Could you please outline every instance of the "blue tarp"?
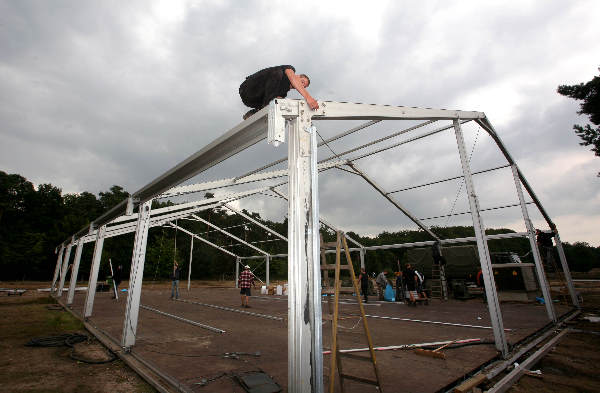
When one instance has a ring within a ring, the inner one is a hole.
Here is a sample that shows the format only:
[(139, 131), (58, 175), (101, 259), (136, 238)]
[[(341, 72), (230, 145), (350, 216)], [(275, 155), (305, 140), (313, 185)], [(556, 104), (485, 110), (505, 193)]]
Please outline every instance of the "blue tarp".
[(384, 300), (394, 302), (395, 300), (395, 293), (393, 287), (389, 284), (387, 284), (384, 294)]

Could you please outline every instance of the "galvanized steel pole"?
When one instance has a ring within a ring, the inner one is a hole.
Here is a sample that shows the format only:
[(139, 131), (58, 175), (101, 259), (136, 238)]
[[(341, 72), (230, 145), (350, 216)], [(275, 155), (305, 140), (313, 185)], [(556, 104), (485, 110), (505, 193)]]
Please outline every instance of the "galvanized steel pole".
[(479, 203), (474, 188), (464, 140), (459, 121), (455, 119), (453, 122), (466, 187), (477, 243), (479, 256), (484, 280), (488, 306), (491, 321), (494, 333), (496, 347), (505, 357), (508, 353), (508, 349), (499, 302), (497, 295), (492, 266), (483, 221), (480, 215)]
[(70, 282), (66, 305), (70, 305), (73, 303), (76, 284), (77, 284), (77, 279), (79, 267), (81, 258), (82, 250), (84, 243), (83, 239), (77, 240), (77, 246), (74, 259), (73, 268), (72, 267)]
[(143, 277), (147, 239), (150, 220), (151, 200), (140, 205), (132, 258), (128, 292), (121, 344), (125, 348), (129, 348), (135, 344)]
[(579, 300), (576, 293), (569, 268), (567, 262), (566, 258), (560, 237), (557, 229), (554, 230), (555, 236), (555, 241), (563, 271), (572, 302), (575, 307), (580, 308)]
[(61, 270), (62, 260), (65, 247), (62, 244), (60, 247), (60, 251), (59, 251), (55, 268), (55, 270), (51, 286), (51, 293), (53, 293), (54, 292), (56, 288), (56, 284)]
[(70, 242), (67, 247), (66, 250), (65, 254), (63, 258), (63, 262), (61, 270), (60, 279), (59, 285), (57, 293), (57, 297), (61, 297), (62, 295), (63, 290), (66, 277), (66, 275), (70, 258), (71, 250), (74, 242)]
[(552, 300), (549, 286), (541, 259), (539, 249), (535, 237), (535, 231), (529, 216), (522, 189), (518, 169), (514, 163), (511, 167), (518, 197), (520, 202), (522, 213), (525, 223), (535, 265), (535, 268), (539, 283), (545, 302), (546, 309), (549, 319), (555, 323), (557, 322), (557, 317)]
[(106, 225), (102, 225), (98, 230), (96, 235), (96, 239), (88, 283), (88, 288), (86, 296), (84, 312), (84, 318), (89, 318), (92, 314), (97, 282), (103, 247), (104, 237), (106, 233)]
[(317, 163), (316, 130), (312, 127), (306, 103), (300, 100), (299, 115), (291, 120), (288, 127), (288, 157), (289, 179), (288, 214), (288, 381), (288, 389), (289, 393), (323, 392), (323, 365), (321, 319), (321, 295), (319, 255), (319, 238)]

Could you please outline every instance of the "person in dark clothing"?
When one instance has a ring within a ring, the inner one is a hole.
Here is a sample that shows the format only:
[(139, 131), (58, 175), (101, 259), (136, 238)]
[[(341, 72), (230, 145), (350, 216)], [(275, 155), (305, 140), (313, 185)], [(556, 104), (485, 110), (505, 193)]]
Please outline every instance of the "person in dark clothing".
[(395, 281), (396, 291), (396, 301), (399, 302), (404, 300), (403, 280), (403, 276), (401, 271), (399, 271), (395, 273), (396, 277), (396, 283)]
[(122, 272), (123, 268), (122, 265), (118, 265), (114, 272), (113, 277), (115, 294), (114, 294), (113, 298), (116, 298), (118, 291), (119, 286), (122, 281)]
[(486, 292), (485, 283), (483, 277), (482, 269), (479, 269), (479, 270), (476, 276), (476, 282), (478, 287), (482, 288), (483, 292), (483, 302), (486, 303), (487, 303), (487, 296)]
[(369, 282), (369, 278), (364, 268), (361, 268), (361, 271), (358, 279), (360, 283), (362, 292), (364, 297), (364, 302), (368, 304), (368, 298)]
[(542, 262), (547, 269), (553, 264), (554, 260), (554, 246), (552, 240), (555, 234), (551, 233), (542, 232), (540, 229), (536, 229), (537, 242)]
[(416, 305), (416, 300), (415, 300), (413, 292), (416, 291), (417, 285), (417, 280), (418, 280), (417, 276), (409, 263), (407, 263), (403, 272), (404, 283), (408, 292), (409, 292), (410, 302), (409, 304)]
[(179, 282), (181, 269), (180, 268), (177, 261), (174, 261), (173, 268), (172, 280), (172, 284), (171, 299), (175, 298), (176, 299), (180, 298), (179, 297)]
[(310, 95), (306, 89), (310, 83), (308, 76), (304, 74), (296, 75), (294, 67), (290, 65), (283, 65), (266, 68), (246, 77), (245, 81), (239, 86), (239, 93), (243, 103), (252, 109), (243, 116), (244, 120), (268, 105), (270, 101), (276, 98), (284, 98), (292, 87), (296, 89), (305, 99), (311, 109), (315, 110), (319, 107), (318, 102)]

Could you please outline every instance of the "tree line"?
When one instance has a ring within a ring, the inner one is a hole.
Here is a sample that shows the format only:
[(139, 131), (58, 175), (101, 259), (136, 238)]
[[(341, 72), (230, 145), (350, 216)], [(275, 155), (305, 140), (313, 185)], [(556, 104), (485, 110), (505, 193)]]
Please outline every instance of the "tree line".
[[(0, 172), (0, 268), (2, 280), (51, 280), (57, 260), (55, 250), (57, 245), (129, 196), (128, 192), (116, 185), (98, 195), (88, 192), (63, 195), (61, 189), (50, 184), (41, 184), (36, 187), (21, 175)], [(144, 275), (147, 280), (163, 280), (169, 278), (174, 260), (178, 260), (186, 276), (192, 241), (191, 236), (171, 227), (164, 226), (149, 228)], [(240, 216), (222, 209), (212, 209), (196, 213), (202, 218), (273, 255), (287, 253), (287, 243)], [(199, 240), (193, 240), (191, 279), (233, 279), (235, 272), (235, 258)], [(133, 247), (134, 234), (130, 233), (105, 239), (101, 262), (99, 280), (110, 274), (109, 259), (114, 265), (121, 264), (128, 277)], [(199, 221), (181, 219), (175, 224), (239, 256), (258, 255), (256, 251)], [(600, 247), (594, 247), (584, 242), (564, 243), (568, 262), (572, 271), (587, 271), (600, 265)], [(407, 243), (432, 240), (422, 231), (405, 230), (396, 232), (383, 232), (372, 238), (352, 232), (347, 234), (365, 246)], [(369, 271), (397, 270), (397, 261), (403, 261), (407, 249), (390, 249), (366, 252), (365, 260)], [(516, 238), (489, 241), (490, 251), (511, 251), (525, 257), (524, 262), (531, 258), (528, 239)], [(441, 238), (458, 238), (474, 236), (473, 228), (466, 226), (433, 227), (432, 231)], [(94, 243), (89, 241), (83, 248), (78, 280), (86, 281), (89, 275)], [(287, 277), (287, 258), (273, 258), (270, 262), (270, 276), (274, 279)], [(280, 234), (287, 236), (288, 219), (278, 222), (262, 219), (258, 213), (244, 212)], [(259, 276), (264, 277), (265, 259), (254, 259), (249, 262)], [(326, 242), (335, 241), (336, 233), (322, 226), (321, 232)], [(508, 228), (485, 230), (489, 234), (514, 232)], [(171, 203), (155, 203), (152, 208), (159, 208)], [(359, 259), (354, 257), (354, 263), (358, 269)], [(333, 263), (334, 255), (329, 255), (329, 263)], [(212, 198), (213, 194), (207, 193), (204, 198)], [(74, 257), (74, 249), (71, 254), (71, 263)]]

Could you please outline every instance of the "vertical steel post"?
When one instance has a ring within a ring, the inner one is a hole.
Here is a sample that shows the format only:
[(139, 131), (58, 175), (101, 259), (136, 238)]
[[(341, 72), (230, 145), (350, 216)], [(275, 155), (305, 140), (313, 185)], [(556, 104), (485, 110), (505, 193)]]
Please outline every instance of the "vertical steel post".
[(97, 282), (103, 247), (104, 238), (106, 231), (106, 225), (102, 225), (97, 231), (95, 244), (88, 282), (88, 288), (86, 296), (84, 312), (84, 318), (89, 318), (92, 314)]
[(125, 316), (121, 341), (122, 347), (129, 348), (135, 344), (142, 285), (145, 259), (146, 247), (150, 220), (151, 200), (148, 200), (139, 206), (138, 220), (136, 230), (135, 240), (132, 258)]
[(360, 251), (360, 265), (361, 269), (364, 269), (365, 267), (365, 251), (364, 247), (361, 247)]
[(482, 218), (480, 214), (479, 203), (475, 192), (464, 140), (459, 120), (453, 120), (459, 153), (467, 192), (478, 249), (487, 298), (488, 306), (494, 334), (496, 347), (505, 357), (508, 353), (508, 348), (504, 330), (502, 317), (493, 274), (485, 229)]
[(58, 280), (59, 274), (61, 270), (62, 261), (64, 250), (65, 249), (64, 245), (61, 245), (58, 255), (54, 274), (51, 286), (51, 293), (54, 293), (56, 289), (56, 284)]
[(579, 300), (576, 293), (569, 268), (567, 262), (566, 258), (560, 237), (558, 231), (554, 229), (556, 246), (558, 251), (559, 257), (563, 270), (564, 275), (571, 298), (572, 302), (575, 307), (580, 308)]
[(187, 287), (188, 293), (190, 290), (191, 270), (192, 265), (193, 251), (193, 246), (194, 238), (195, 237), (191, 236), (190, 241), (190, 255), (189, 259), (188, 276), (188, 280)]
[(270, 284), (270, 255), (266, 255), (265, 257), (266, 261), (266, 285), (269, 286)]
[(238, 288), (239, 286), (239, 267), (241, 263), (241, 261), (240, 257), (238, 257), (236, 258), (235, 275), (235, 288)]
[(525, 223), (531, 248), (539, 284), (545, 301), (545, 305), (548, 317), (552, 322), (557, 322), (557, 318), (551, 296), (550, 289), (546, 276), (535, 237), (535, 232), (534, 227), (530, 219), (525, 201), (517, 168), (515, 164), (511, 164), (511, 168), (517, 193), (521, 207), (522, 213)]
[(80, 262), (81, 258), (82, 250), (84, 244), (83, 239), (79, 239), (78, 241), (74, 259), (73, 268), (72, 267), (70, 282), (66, 305), (70, 305), (73, 303), (76, 284), (77, 284), (77, 279)]
[(321, 286), (320, 282), (318, 200), (316, 129), (311, 124), (307, 106), (304, 101), (299, 101), (299, 116), (291, 120), (288, 126), (289, 143), (288, 148), (289, 189), (288, 204), (288, 379), (288, 389), (289, 393), (323, 392), (323, 368), (321, 318)]
[(57, 293), (57, 297), (61, 297), (62, 295), (63, 290), (67, 272), (68, 268), (68, 264), (70, 259), (71, 250), (73, 245), (73, 241), (71, 241), (67, 247), (66, 251), (63, 258), (63, 262), (61, 270), (60, 280), (58, 289)]

